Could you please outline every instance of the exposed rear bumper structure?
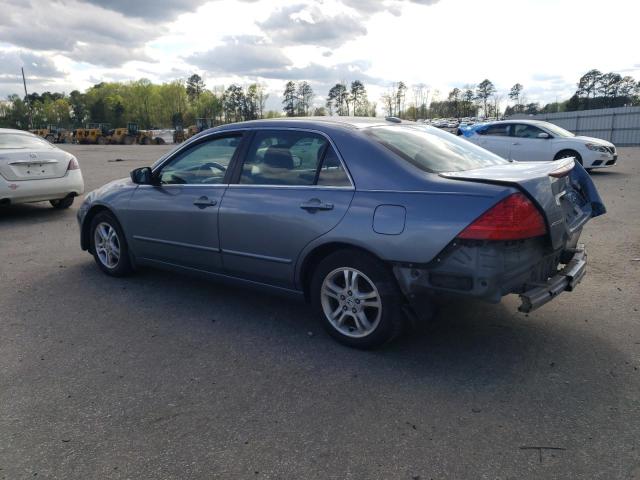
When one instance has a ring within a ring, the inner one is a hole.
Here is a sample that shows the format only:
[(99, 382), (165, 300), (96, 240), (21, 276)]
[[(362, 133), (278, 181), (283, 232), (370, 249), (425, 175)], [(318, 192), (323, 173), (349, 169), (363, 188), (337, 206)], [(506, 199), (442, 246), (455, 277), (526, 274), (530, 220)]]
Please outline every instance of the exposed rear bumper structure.
[(580, 244), (576, 249), (573, 257), (566, 266), (555, 275), (545, 282), (538, 284), (527, 284), (531, 287), (519, 295), (522, 302), (518, 310), (526, 313), (536, 309), (550, 301), (560, 294), (565, 291), (572, 291), (576, 285), (580, 282), (586, 273), (587, 255), (584, 245)]
[(581, 231), (577, 231), (561, 251), (547, 252), (541, 239), (533, 239), (515, 242), (485, 242), (462, 244), (454, 243), (429, 265), (394, 265), (394, 272), (400, 288), (416, 311), (425, 303), (447, 297), (469, 297), (495, 303), (508, 294), (518, 294), (522, 301), (519, 311), (529, 312), (542, 306), (555, 298), (564, 291), (572, 291), (585, 275), (587, 257), (584, 245), (577, 243)]

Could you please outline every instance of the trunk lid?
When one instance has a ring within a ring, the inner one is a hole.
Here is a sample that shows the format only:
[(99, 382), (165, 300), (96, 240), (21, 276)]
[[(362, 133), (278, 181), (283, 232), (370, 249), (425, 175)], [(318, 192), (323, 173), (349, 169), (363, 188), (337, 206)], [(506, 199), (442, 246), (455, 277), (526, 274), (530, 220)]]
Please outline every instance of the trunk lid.
[(36, 180), (41, 179), (59, 178), (65, 175), (67, 170), (71, 155), (61, 150), (54, 148), (49, 149), (36, 150), (14, 149), (0, 149), (0, 175), (10, 181)]
[(590, 218), (603, 214), (606, 210), (591, 179), (584, 169), (572, 159), (569, 158), (552, 162), (518, 162), (465, 171), (441, 173), (442, 177), (451, 179), (513, 186), (529, 196), (537, 205), (545, 216), (553, 248), (558, 249), (564, 246), (572, 235), (584, 225)]

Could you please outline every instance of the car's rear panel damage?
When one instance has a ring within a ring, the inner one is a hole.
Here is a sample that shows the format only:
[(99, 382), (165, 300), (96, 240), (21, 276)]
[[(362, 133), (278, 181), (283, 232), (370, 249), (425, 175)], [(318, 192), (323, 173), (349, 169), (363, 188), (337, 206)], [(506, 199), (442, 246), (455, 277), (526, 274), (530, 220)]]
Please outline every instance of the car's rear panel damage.
[[(521, 192), (511, 196), (522, 203), (531, 202), (544, 218), (543, 235), (530, 226), (537, 220), (531, 216), (518, 218), (509, 225), (505, 218), (505, 210), (496, 212), (497, 218), (483, 220), (481, 216), (445, 247), (439, 255), (426, 265), (406, 264), (397, 263), (394, 267), (394, 272), (402, 291), (418, 310), (423, 299), (445, 294), (456, 294), (498, 303), (502, 296), (512, 293), (520, 295), (522, 302), (519, 311), (529, 312), (543, 305), (565, 291), (571, 291), (582, 279), (586, 271), (586, 249), (578, 243), (582, 228), (589, 219), (606, 211), (587, 173), (578, 165), (570, 161), (530, 165), (509, 165), (510, 169), (498, 168), (442, 175), (457, 180), (504, 184), (515, 187)], [(497, 222), (496, 231), (490, 231), (491, 222)], [(488, 217), (498, 204), (484, 214)]]

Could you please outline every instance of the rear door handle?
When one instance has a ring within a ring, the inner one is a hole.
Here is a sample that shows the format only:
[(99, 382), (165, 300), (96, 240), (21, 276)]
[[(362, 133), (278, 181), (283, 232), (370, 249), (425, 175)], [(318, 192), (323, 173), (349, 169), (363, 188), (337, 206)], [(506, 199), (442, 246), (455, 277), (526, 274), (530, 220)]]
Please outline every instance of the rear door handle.
[(521, 144), (518, 142), (513, 142), (512, 145), (517, 146)]
[(194, 205), (201, 209), (203, 209), (210, 206), (215, 206), (217, 203), (217, 201), (208, 199), (209, 198), (205, 196), (201, 196), (201, 197), (194, 201), (193, 204)]
[(331, 203), (325, 203), (317, 199), (312, 199), (307, 202), (302, 203), (299, 208), (306, 210), (310, 212), (314, 212), (318, 210), (332, 210), (335, 206)]

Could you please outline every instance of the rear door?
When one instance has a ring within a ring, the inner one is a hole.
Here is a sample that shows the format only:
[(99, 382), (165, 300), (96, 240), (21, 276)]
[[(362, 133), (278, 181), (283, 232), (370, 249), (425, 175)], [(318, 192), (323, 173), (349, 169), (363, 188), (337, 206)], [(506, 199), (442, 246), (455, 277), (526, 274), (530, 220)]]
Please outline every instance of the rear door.
[(552, 143), (551, 138), (539, 138), (538, 135), (545, 132), (536, 126), (528, 124), (512, 124), (510, 132), (511, 137), (510, 158), (517, 161), (549, 161), (553, 159), (551, 153), (551, 147)]
[(506, 159), (510, 158), (509, 157), (511, 140), (509, 136), (509, 124), (494, 124), (482, 129), (478, 129), (477, 133), (478, 137), (477, 144), (486, 149)]
[(6, 180), (13, 181), (46, 179), (63, 177), (66, 173), (71, 155), (59, 149), (40, 138), (27, 133), (11, 133), (0, 133), (0, 173)]
[(235, 276), (289, 288), (294, 287), (294, 265), (301, 251), (308, 243), (332, 229), (345, 215), (354, 193), (353, 185), (337, 152), (326, 136), (315, 132), (293, 129), (283, 130), (257, 130), (248, 148), (246, 157), (236, 173), (236, 181), (229, 185), (220, 209), (220, 240), (225, 271)]
[(137, 188), (130, 201), (125, 217), (125, 229), (129, 234), (136, 256), (146, 262), (156, 262), (207, 271), (220, 271), (221, 265), (218, 226), (218, 211), (227, 186), (231, 162), (236, 156), (242, 140), (242, 133), (209, 136), (176, 153), (153, 172), (159, 180), (159, 186), (142, 185)]

